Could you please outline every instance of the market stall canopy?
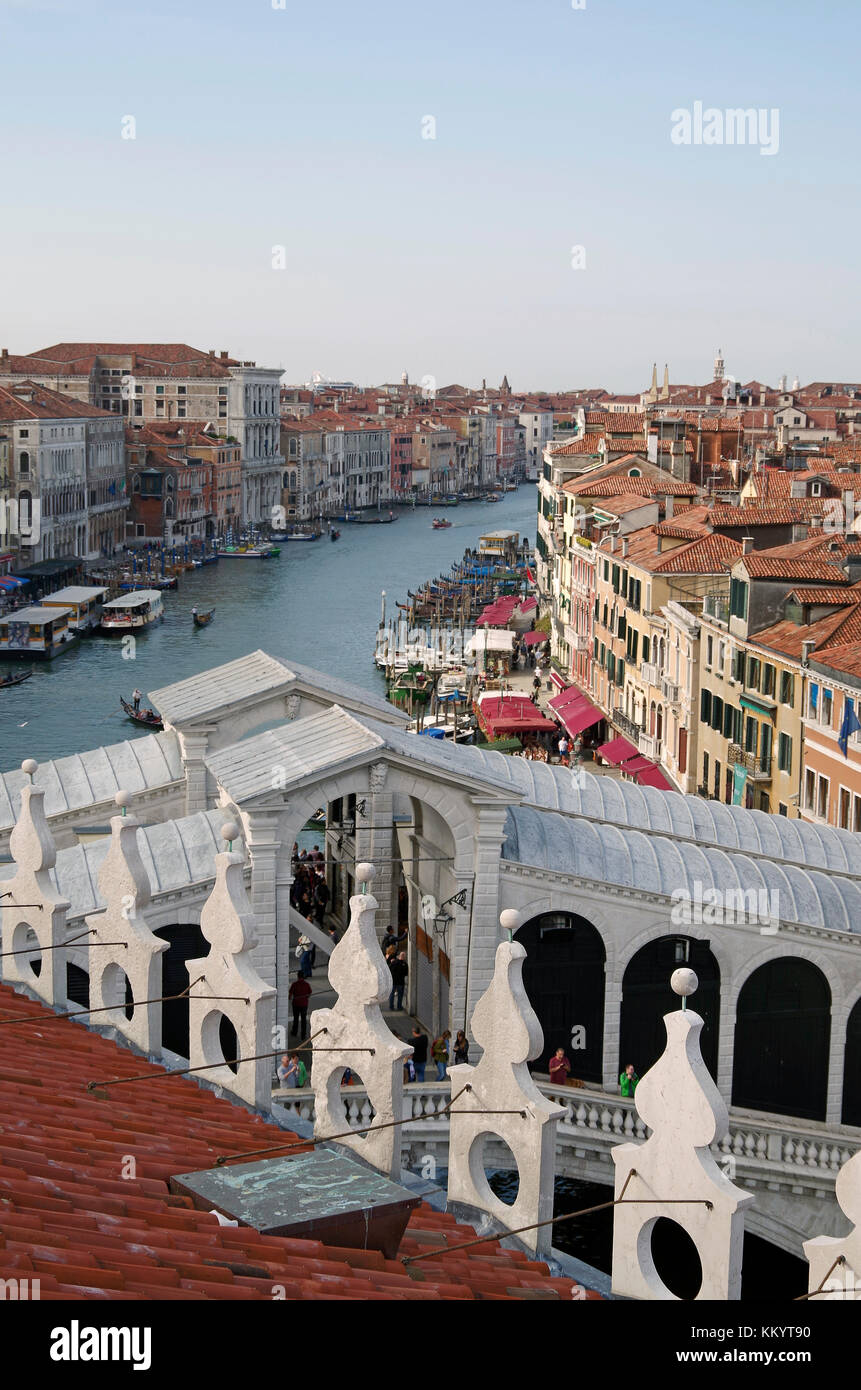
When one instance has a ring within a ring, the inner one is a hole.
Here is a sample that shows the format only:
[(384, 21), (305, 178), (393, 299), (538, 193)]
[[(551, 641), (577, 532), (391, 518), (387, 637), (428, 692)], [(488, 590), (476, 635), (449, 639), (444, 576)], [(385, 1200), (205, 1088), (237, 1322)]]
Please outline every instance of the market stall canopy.
[(549, 634), (544, 632), (536, 631), (530, 631), (523, 634), (522, 639), (526, 645), (535, 645), (549, 640)]
[(472, 637), (467, 645), (466, 650), (468, 654), (475, 655), (480, 654), (485, 651), (494, 652), (511, 652), (513, 647), (514, 633), (506, 629), (487, 629)]
[(528, 698), (515, 696), (501, 696), (482, 699), (477, 709), (479, 724), (489, 739), (495, 739), (512, 733), (539, 732), (553, 732), (556, 728), (555, 723), (544, 716)]

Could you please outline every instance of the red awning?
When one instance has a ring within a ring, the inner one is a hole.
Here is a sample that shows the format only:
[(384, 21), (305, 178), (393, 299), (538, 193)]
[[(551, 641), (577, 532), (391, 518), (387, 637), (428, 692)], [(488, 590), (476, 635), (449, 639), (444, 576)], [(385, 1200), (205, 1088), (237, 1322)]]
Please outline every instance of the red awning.
[(655, 766), (653, 762), (645, 757), (638, 755), (622, 763), (621, 769), (626, 775), (631, 775)]
[(549, 634), (537, 631), (529, 631), (522, 635), (522, 641), (527, 645), (535, 645), (549, 640)]
[(672, 791), (676, 790), (656, 765), (653, 764), (650, 768), (641, 771), (636, 774), (636, 780), (639, 785), (650, 786), (661, 790)]
[(568, 706), (579, 704), (589, 698), (575, 686), (570, 686), (548, 701), (548, 707), (561, 716), (562, 711)]
[(638, 755), (638, 749), (625, 738), (621, 736), (617, 737), (599, 746), (596, 751), (600, 756), (610, 763), (619, 764)]
[(587, 700), (566, 706), (559, 714), (560, 721), (567, 732), (573, 736), (580, 734), (583, 730), (600, 721), (603, 717), (602, 711)]

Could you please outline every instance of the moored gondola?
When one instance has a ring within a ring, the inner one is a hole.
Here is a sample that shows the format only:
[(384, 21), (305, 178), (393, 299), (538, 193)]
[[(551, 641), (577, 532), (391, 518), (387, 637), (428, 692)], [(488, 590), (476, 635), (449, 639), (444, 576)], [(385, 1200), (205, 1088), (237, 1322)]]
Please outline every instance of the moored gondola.
[(214, 607), (208, 610), (199, 610), (193, 607), (192, 612), (193, 623), (197, 627), (204, 627), (211, 623), (213, 619), (215, 610)]
[(121, 704), (128, 718), (137, 724), (158, 731), (163, 730), (163, 722), (154, 710), (146, 709), (135, 711), (133, 706), (120, 697)]

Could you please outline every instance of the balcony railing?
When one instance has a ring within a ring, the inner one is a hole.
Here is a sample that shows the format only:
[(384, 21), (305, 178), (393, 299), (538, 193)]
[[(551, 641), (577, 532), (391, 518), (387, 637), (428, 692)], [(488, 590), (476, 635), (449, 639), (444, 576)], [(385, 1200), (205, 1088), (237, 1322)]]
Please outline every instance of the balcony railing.
[(641, 734), (641, 727), (632, 720), (618, 707), (613, 711), (612, 722), (623, 734), (637, 745)]
[(704, 616), (713, 618), (724, 624), (728, 624), (729, 616), (729, 602), (728, 598), (715, 595), (706, 595), (703, 602), (703, 612)]

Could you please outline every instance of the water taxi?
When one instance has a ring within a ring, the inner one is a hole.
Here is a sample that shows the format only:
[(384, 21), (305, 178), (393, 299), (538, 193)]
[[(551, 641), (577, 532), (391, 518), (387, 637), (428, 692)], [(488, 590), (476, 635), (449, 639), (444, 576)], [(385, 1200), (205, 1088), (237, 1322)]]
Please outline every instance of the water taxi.
[(107, 592), (107, 587), (75, 586), (68, 586), (42, 598), (39, 602), (41, 606), (70, 609), (69, 626), (71, 630), (84, 634), (95, 630), (100, 626), (104, 599)]
[(161, 621), (164, 615), (162, 592), (153, 589), (138, 591), (113, 600), (103, 606), (101, 622), (101, 631), (124, 632), (142, 629)]
[(452, 522), (443, 517), (435, 517), (432, 522), (432, 529), (443, 529), (450, 528), (453, 524)]
[(56, 608), (33, 605), (3, 616), (0, 620), (0, 659), (34, 659), (49, 660), (71, 648), (79, 639), (79, 634), (70, 629), (69, 622), (73, 610), (67, 607)]

